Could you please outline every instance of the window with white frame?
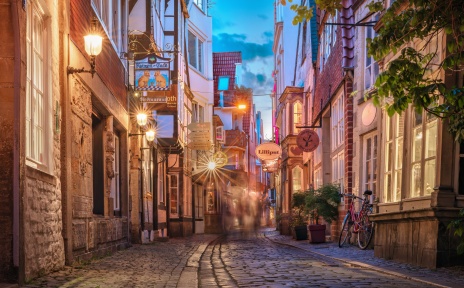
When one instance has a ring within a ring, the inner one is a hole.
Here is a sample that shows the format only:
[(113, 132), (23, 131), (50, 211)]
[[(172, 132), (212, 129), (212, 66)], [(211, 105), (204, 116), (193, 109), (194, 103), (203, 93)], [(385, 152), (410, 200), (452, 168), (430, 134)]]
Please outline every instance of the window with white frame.
[[(322, 70), (330, 55), (333, 47), (335, 44), (337, 37), (337, 25), (325, 24), (322, 32), (320, 46), (320, 70)], [(337, 10), (335, 16), (329, 15), (325, 23), (335, 23), (338, 18), (338, 12)]]
[(127, 46), (127, 40), (125, 40), (127, 37), (127, 32), (125, 27), (127, 27), (127, 10), (127, 0), (112, 0), (108, 1), (102, 0), (91, 0), (92, 5), (96, 14), (99, 18), (101, 20), (101, 24), (115, 48), (116, 52), (123, 52)]
[(331, 133), (332, 131), (331, 146), (332, 150), (334, 150), (344, 143), (344, 99), (343, 94), (334, 101), (332, 105), (331, 122)]
[(384, 201), (387, 203), (401, 201), (401, 193), (403, 153), (404, 147), (403, 143), (404, 133), (404, 114), (400, 115), (396, 114), (391, 117), (386, 117), (385, 122), (384, 163), (384, 183), (383, 187), (384, 197)]
[(297, 128), (297, 126), (302, 126), (303, 123), (302, 118), (303, 120), (302, 106), (301, 102), (298, 101), (293, 104), (293, 134), (298, 134), (301, 129), (302, 128)]
[(298, 165), (291, 170), (292, 176), (292, 192), (302, 191), (302, 175), (303, 171), (302, 170)]
[(51, 96), (51, 59), (49, 51), (46, 47), (49, 40), (50, 29), (49, 25), (50, 21), (46, 21), (48, 17), (46, 13), (47, 7), (41, 6), (38, 1), (32, 1), (27, 6), (26, 45), (27, 60), (26, 65), (27, 67), (26, 76), (26, 149), (27, 165), (49, 172), (51, 172), (51, 154), (48, 148), (50, 145), (52, 113)]
[(205, 5), (207, 0), (193, 0), (193, 1), (201, 10), (205, 11)]
[(375, 134), (371, 134), (363, 137), (363, 178), (362, 176), (363, 182), (362, 191), (369, 190), (376, 194), (377, 178), (377, 140), (378, 136)]
[(203, 73), (203, 49), (204, 41), (203, 41), (190, 31), (188, 31), (188, 60), (190, 65), (200, 72)]
[(343, 191), (344, 177), (344, 152), (341, 152), (337, 154), (332, 158), (332, 182), (340, 185), (340, 191), (344, 192)]
[(115, 212), (120, 211), (121, 207), (120, 202), (121, 197), (120, 192), (120, 146), (119, 137), (115, 135), (114, 138), (114, 149), (115, 147), (114, 159), (113, 164), (114, 176), (111, 181), (111, 184), (110, 197), (113, 198)]
[[(376, 37), (377, 35), (373, 27), (366, 26), (365, 29), (365, 60), (364, 81), (365, 87), (363, 87), (367, 90), (372, 88), (375, 82), (377, 77), (379, 74), (379, 66), (378, 64), (373, 57), (368, 55), (367, 39), (372, 39)], [(376, 21), (378, 18), (378, 14), (377, 16), (371, 17), (371, 21)]]
[(411, 156), (411, 165), (410, 170), (411, 174), (410, 191), (410, 197), (417, 197), (430, 195), (435, 185), (435, 176), (437, 144), (437, 117), (424, 111), (421, 113), (413, 112), (411, 108), (412, 115)]

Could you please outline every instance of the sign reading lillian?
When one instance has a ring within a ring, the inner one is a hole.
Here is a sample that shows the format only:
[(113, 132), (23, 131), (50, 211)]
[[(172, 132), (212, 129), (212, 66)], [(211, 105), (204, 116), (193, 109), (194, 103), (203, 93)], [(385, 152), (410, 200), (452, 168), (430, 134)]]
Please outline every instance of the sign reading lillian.
[[(149, 54), (145, 58), (135, 61), (135, 82), (135, 91), (142, 91), (142, 97), (149, 97), (160, 96), (158, 92), (165, 92), (170, 90), (170, 81), (169, 77), (170, 73), (170, 59), (160, 57), (155, 54)], [(159, 99), (157, 99), (156, 103), (159, 103)], [(143, 101), (146, 102), (151, 102), (149, 101)]]

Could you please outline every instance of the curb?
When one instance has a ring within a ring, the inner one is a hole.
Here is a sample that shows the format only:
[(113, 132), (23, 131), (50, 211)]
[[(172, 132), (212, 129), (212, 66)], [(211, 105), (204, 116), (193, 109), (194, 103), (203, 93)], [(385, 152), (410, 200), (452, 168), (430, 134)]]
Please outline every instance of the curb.
[(267, 233), (264, 233), (264, 236), (272, 242), (290, 246), (303, 250), (310, 252), (322, 257), (328, 258), (335, 261), (346, 263), (353, 266), (356, 266), (374, 271), (392, 276), (414, 281), (426, 284), (437, 287), (446, 288), (450, 288), (454, 286), (447, 286), (425, 280), (397, 272), (373, 266), (362, 262), (346, 260), (347, 259), (338, 258), (314, 251), (313, 249), (308, 249), (291, 243), (287, 243), (274, 240), (272, 237), (268, 237)]

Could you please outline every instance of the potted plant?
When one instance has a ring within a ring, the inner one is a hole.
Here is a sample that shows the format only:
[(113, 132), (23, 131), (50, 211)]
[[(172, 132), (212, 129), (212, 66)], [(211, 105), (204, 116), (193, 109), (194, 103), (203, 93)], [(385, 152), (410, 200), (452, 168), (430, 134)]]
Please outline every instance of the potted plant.
[(296, 240), (308, 240), (307, 228), (308, 210), (306, 207), (305, 198), (306, 200), (307, 192), (305, 191), (298, 191), (292, 194), (292, 213), (291, 224), (293, 235)]
[(326, 224), (318, 224), (321, 218), (329, 224), (334, 220), (336, 220), (338, 215), (338, 205), (340, 201), (339, 191), (340, 189), (339, 185), (331, 184), (326, 184), (315, 190), (310, 188), (306, 194), (305, 203), (311, 217), (311, 219), (315, 222), (309, 225), (309, 229), (311, 237), (311, 243), (321, 243), (325, 242), (325, 238)]

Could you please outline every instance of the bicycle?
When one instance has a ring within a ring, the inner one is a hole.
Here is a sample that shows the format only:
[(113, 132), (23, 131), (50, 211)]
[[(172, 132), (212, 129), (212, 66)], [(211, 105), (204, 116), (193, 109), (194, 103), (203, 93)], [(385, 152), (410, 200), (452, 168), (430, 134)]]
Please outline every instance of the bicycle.
[[(372, 204), (369, 203), (369, 198), (368, 196), (372, 195), (372, 191), (367, 190), (363, 193), (364, 197), (363, 198), (350, 194), (340, 193), (340, 196), (352, 198), (349, 205), (348, 211), (343, 221), (342, 228), (339, 238), (339, 247), (341, 248), (346, 241), (352, 237), (352, 233), (357, 233), (357, 237), (358, 247), (363, 250), (367, 248), (371, 242), (374, 231), (374, 223), (369, 220), (369, 215), (373, 212)], [(360, 211), (356, 212), (354, 205), (356, 199), (362, 200), (362, 205)]]

